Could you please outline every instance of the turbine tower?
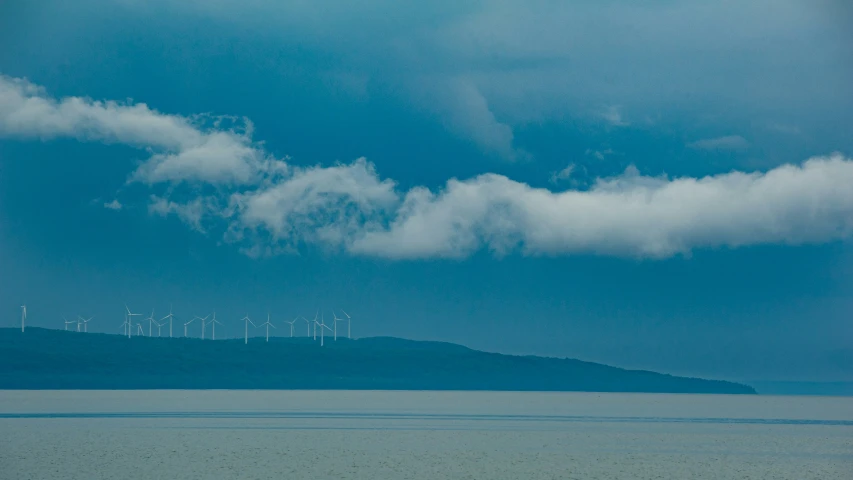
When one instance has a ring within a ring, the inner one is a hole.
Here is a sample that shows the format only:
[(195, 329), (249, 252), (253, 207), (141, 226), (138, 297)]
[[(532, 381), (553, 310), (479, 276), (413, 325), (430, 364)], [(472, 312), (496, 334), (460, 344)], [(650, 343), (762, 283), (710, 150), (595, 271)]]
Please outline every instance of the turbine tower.
[(89, 322), (94, 318), (92, 317), (91, 317), (87, 319), (80, 319), (84, 321), (83, 322), (84, 333), (87, 333), (88, 331), (87, 327), (88, 323)]
[(261, 327), (266, 326), (266, 342), (268, 342), (269, 338), (269, 327), (276, 328), (270, 321), (270, 317), (268, 313), (268, 318), (266, 322), (260, 325)]
[[(196, 316), (193, 320), (197, 319), (201, 321), (202, 330), (201, 331), (201, 340), (205, 339), (205, 329), (207, 321), (209, 315), (202, 318), (203, 317)], [(190, 322), (187, 323), (191, 323), (191, 320)]]
[(21, 329), (22, 333), (23, 333), (25, 329), (26, 319), (27, 314), (26, 305), (21, 305), (22, 312), (21, 323)]
[(298, 317), (301, 318), (306, 322), (306, 337), (311, 336), (311, 322), (306, 318), (302, 316)]
[(334, 321), (333, 319), (334, 333), (334, 339), (336, 342), (337, 336), (337, 323), (340, 322), (347, 321), (347, 320), (343, 318), (337, 317), (334, 311), (333, 310), (333, 315)]
[(149, 323), (149, 329), (148, 336), (151, 337), (152, 335), (152, 330), (153, 324), (157, 323), (155, 319), (154, 318), (154, 309), (152, 309), (151, 315), (146, 319)]
[(217, 320), (216, 321), (215, 312), (214, 310), (212, 320), (209, 322), (212, 326), (212, 340), (215, 340), (215, 325), (218, 324), (223, 325), (222, 323)]
[(313, 340), (316, 341), (316, 337), (317, 327), (318, 323), (319, 311), (315, 314), (315, 317), (313, 323)]
[(250, 323), (254, 326), (252, 327), (257, 327), (250, 319), (248, 315), (248, 314), (243, 318), (240, 320), (245, 322), (245, 339), (244, 343), (247, 344), (248, 342), (248, 324)]
[(290, 337), (292, 338), (294, 335), (294, 326), (295, 322), (299, 319), (299, 317), (295, 317), (293, 321), (287, 322), (290, 326)]
[(170, 309), (169, 314), (160, 319), (160, 321), (165, 320), (167, 317), (169, 320), (169, 337), (172, 338), (172, 328), (173, 318), (172, 307), (170, 303)]
[(332, 330), (324, 323), (324, 320), (322, 314), (321, 317), (321, 322), (317, 322), (315, 318), (315, 329), (317, 325), (318, 326), (320, 327), (321, 337), (321, 347), (324, 346), (324, 333), (326, 329)]
[(77, 332), (81, 332), (81, 325), (83, 329), (83, 333), (87, 332), (87, 323), (94, 317), (91, 317), (88, 319), (83, 318), (82, 316), (78, 315), (77, 318), (78, 318), (77, 323)]
[(187, 337), (187, 329), (188, 325), (192, 323), (194, 321), (200, 317), (195, 316), (192, 320), (187, 321), (189, 322), (184, 323), (184, 337)]
[(155, 324), (158, 328), (158, 338), (161, 337), (161, 328), (166, 324), (164, 323), (159, 323), (158, 321), (154, 321), (154, 326)]
[(143, 314), (132, 313), (127, 305), (126, 304), (127, 316), (127, 321), (128, 325), (127, 334), (129, 339), (132, 335), (133, 325), (133, 316), (140, 316)]
[(342, 311), (347, 318), (346, 320), (348, 324), (347, 334), (347, 338), (350, 339), (351, 339), (351, 318), (346, 312), (342, 310)]

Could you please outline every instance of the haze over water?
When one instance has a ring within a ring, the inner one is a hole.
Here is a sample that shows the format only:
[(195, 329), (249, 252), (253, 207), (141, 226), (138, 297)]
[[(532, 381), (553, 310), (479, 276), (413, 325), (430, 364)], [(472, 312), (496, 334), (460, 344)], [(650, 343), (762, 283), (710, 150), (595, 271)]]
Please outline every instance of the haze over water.
[(620, 479), (687, 478), (816, 479), (848, 478), (853, 469), (853, 402), (838, 397), (799, 397), (507, 392), (290, 391), (4, 391), (0, 399), (0, 464), (9, 479), (287, 478), (400, 479), (467, 478), (498, 479), (539, 478)]

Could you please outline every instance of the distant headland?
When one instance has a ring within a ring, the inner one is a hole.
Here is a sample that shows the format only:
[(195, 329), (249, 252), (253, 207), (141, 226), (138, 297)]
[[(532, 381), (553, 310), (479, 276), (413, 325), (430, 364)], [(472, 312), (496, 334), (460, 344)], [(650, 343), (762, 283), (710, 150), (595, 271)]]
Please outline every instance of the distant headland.
[(309, 338), (249, 338), (248, 345), (241, 339), (207, 341), (191, 338), (133, 337), (30, 328), (23, 334), (20, 329), (2, 328), (0, 332), (0, 389), (318, 389), (556, 391), (755, 394), (753, 387), (732, 382), (675, 376), (648, 371), (623, 369), (579, 360), (489, 353), (450, 343), (415, 341), (389, 337), (327, 340), (323, 349)]

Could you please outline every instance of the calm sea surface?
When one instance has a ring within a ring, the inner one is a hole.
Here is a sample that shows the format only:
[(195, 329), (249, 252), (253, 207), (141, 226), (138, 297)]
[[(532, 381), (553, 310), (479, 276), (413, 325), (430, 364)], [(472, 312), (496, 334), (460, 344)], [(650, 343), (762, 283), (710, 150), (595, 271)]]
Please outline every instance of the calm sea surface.
[(332, 391), (0, 391), (0, 478), (5, 479), (374, 479), (754, 479), (853, 479), (853, 398), (686, 395), (551, 393)]

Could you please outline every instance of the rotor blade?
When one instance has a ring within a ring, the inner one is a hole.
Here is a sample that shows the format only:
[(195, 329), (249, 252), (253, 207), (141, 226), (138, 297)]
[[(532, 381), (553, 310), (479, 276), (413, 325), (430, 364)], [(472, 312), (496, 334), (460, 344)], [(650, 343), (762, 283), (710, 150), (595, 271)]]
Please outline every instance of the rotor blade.
[(347, 316), (347, 318), (351, 318), (350, 317), (342, 308), (342, 312), (345, 313), (343, 314)]

